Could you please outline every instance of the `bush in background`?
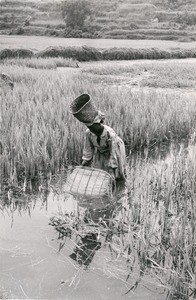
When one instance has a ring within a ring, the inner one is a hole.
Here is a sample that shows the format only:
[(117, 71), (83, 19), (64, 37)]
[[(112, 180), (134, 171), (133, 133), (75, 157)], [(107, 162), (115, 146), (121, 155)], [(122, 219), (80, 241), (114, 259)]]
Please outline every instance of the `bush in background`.
[(17, 58), (30, 58), (34, 56), (34, 55), (33, 51), (26, 49), (2, 49), (4, 50), (0, 50), (0, 59), (3, 60), (1, 59)]
[(91, 14), (90, 5), (88, 1), (84, 0), (68, 0), (70, 1), (66, 1), (62, 2), (62, 15), (65, 20), (67, 26), (73, 29), (74, 29), (77, 27), (82, 28), (84, 25), (86, 18)]

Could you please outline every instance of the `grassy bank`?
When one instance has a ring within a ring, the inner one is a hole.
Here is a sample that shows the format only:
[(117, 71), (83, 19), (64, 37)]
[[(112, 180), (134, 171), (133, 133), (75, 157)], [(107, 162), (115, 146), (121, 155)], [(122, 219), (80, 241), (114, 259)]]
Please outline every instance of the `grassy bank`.
[(14, 58), (48, 58), (52, 57), (71, 58), (80, 61), (88, 61), (111, 60), (125, 60), (148, 59), (158, 59), (191, 58), (196, 58), (196, 48), (186, 49), (175, 48), (175, 49), (162, 50), (157, 48), (140, 49), (128, 48), (118, 48), (120, 47), (106, 49), (102, 49), (84, 46), (80, 47), (50, 47), (42, 51), (34, 52), (27, 49), (4, 49), (0, 50), (0, 60)]

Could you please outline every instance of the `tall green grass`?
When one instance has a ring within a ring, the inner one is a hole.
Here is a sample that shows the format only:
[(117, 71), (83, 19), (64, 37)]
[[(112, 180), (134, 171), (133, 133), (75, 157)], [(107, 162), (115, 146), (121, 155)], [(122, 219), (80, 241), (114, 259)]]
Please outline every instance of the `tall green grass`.
[(69, 70), (66, 74), (51, 70), (47, 71), (15, 66), (1, 66), (1, 70), (11, 75), (15, 85), (13, 91), (5, 87), (1, 89), (1, 127), (1, 141), (3, 150), (1, 160), (3, 175), (11, 180), (17, 181), (24, 177), (34, 176), (43, 168), (48, 169), (53, 173), (57, 172), (64, 166), (71, 162), (80, 163), (83, 145), (85, 126), (77, 121), (71, 114), (69, 107), (72, 100), (82, 93), (89, 93), (100, 109), (106, 112), (106, 123), (112, 126), (125, 142), (127, 153), (166, 142), (185, 139), (192, 133), (195, 123), (196, 104), (194, 95), (188, 96), (173, 92), (168, 94), (163, 91), (141, 90), (135, 91), (131, 89), (121, 89), (117, 87), (107, 86), (100, 84), (95, 85), (93, 78), (73, 73)]
[[(195, 130), (196, 103), (194, 94), (187, 94), (174, 91), (134, 89), (130, 88), (124, 89), (107, 85), (103, 86), (101, 82), (95, 83), (94, 77), (69, 71), (61, 73), (55, 70), (46, 70), (30, 69), (24, 66), (1, 64), (0, 71), (9, 74), (14, 82), (14, 90), (4, 87), (0, 91), (1, 118), (0, 123), (0, 139), (1, 145), (0, 166), (1, 178), (7, 179), (10, 185), (25, 185), (29, 179), (40, 178), (43, 173), (56, 174), (71, 164), (80, 163), (83, 145), (85, 126), (77, 121), (70, 113), (69, 106), (73, 99), (83, 93), (89, 93), (99, 108), (106, 113), (106, 123), (112, 126), (125, 141), (128, 155), (130, 151), (137, 157), (131, 160), (128, 172), (129, 210), (118, 218), (117, 224), (124, 224), (126, 233), (123, 237), (123, 242), (119, 244), (119, 237), (111, 241), (117, 252), (117, 260), (121, 255), (129, 261), (129, 272), (131, 276), (135, 261), (139, 264), (139, 277), (149, 274), (160, 281), (160, 285), (167, 287), (169, 299), (178, 298), (191, 299), (191, 291), (195, 292), (195, 241), (196, 237), (195, 224), (196, 207), (195, 202), (196, 159), (194, 146), (190, 144), (187, 149), (180, 147), (177, 153), (173, 148), (170, 155), (164, 161), (159, 159), (156, 163), (149, 159), (148, 152), (156, 145), (171, 142), (175, 143), (190, 138)], [(141, 148), (145, 148), (145, 159), (141, 159)]]
[(128, 177), (130, 210), (126, 214), (122, 215), (118, 221), (127, 226), (127, 236), (124, 240), (123, 249), (118, 248), (120, 254), (124, 249), (130, 249), (123, 254), (128, 256), (129, 261), (133, 262), (132, 269), (137, 261), (140, 265), (140, 276), (143, 277), (147, 274), (158, 280), (160, 286), (164, 286), (168, 292), (168, 299), (194, 299), (195, 291), (195, 276), (196, 272), (195, 249), (195, 241), (196, 235), (195, 226), (196, 208), (195, 197), (196, 187), (195, 183), (196, 175), (196, 165), (195, 146), (190, 144), (188, 148), (181, 147), (177, 153), (175, 147), (169, 156), (164, 160), (159, 160), (154, 163), (148, 157), (143, 163), (139, 157), (131, 165), (130, 172)]
[(89, 65), (84, 71), (86, 75), (93, 76), (95, 81), (96, 77), (100, 81), (106, 82), (111, 84), (116, 82), (117, 84), (126, 87), (124, 88), (131, 86), (134, 80), (141, 86), (145, 86), (159, 88), (165, 88), (172, 89), (174, 88), (180, 90), (180, 88), (190, 88), (194, 89), (196, 82), (196, 67), (192, 60), (181, 61), (179, 65), (179, 60), (169, 61), (160, 61), (160, 60), (155, 63), (149, 60), (148, 61), (138, 62), (119, 62), (115, 64), (114, 62), (101, 63), (97, 63), (97, 65)]

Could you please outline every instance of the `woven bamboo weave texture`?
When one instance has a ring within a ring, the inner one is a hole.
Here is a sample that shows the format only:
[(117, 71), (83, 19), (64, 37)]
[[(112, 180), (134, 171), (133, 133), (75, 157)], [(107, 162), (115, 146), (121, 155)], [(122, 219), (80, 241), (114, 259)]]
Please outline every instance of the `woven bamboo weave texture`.
[(91, 122), (89, 123), (93, 122), (94, 119), (97, 114), (97, 109), (95, 105), (90, 99), (89, 95), (86, 95), (84, 94), (74, 100), (70, 106), (72, 112), (77, 119), (82, 122), (86, 123)]
[(102, 170), (85, 167), (76, 167), (73, 171), (68, 177), (63, 189), (64, 191), (77, 196), (83, 196), (89, 198), (99, 198), (104, 197), (106, 196), (111, 197), (112, 193), (112, 177), (106, 172)]

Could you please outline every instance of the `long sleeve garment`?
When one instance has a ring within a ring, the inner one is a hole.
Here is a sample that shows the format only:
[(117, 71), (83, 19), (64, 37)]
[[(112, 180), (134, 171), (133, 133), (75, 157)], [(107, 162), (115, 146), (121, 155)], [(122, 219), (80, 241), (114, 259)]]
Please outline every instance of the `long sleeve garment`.
[(126, 164), (126, 159), (125, 146), (122, 140), (115, 132), (111, 127), (104, 125), (104, 130), (100, 137), (100, 141), (98, 141), (97, 136), (88, 129), (86, 131), (85, 141), (82, 160), (87, 161), (92, 161), (92, 167), (104, 170), (114, 175), (116, 179), (118, 178), (125, 179), (126, 170), (125, 172)]

